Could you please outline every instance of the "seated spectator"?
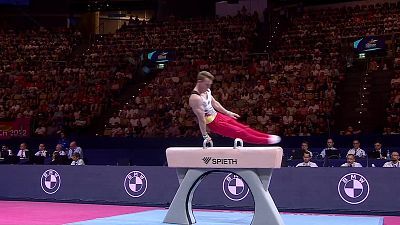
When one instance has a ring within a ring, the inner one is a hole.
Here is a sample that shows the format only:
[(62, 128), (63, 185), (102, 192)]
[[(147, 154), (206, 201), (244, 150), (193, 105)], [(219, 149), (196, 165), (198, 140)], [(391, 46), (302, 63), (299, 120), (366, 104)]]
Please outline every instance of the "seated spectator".
[[(328, 158), (340, 158), (340, 154), (339, 150), (334, 147), (334, 143), (333, 139), (329, 138), (327, 141), (327, 147), (322, 150), (320, 154), (321, 158), (325, 158), (327, 154), (327, 151), (331, 151), (329, 152), (328, 153)], [(335, 154), (337, 151), (338, 155)]]
[(382, 148), (382, 144), (379, 142), (375, 142), (374, 146), (374, 150), (369, 154), (370, 158), (381, 159), (386, 159), (385, 153), (383, 152)]
[(73, 162), (72, 160), (71, 165), (76, 166), (85, 165), (84, 161), (81, 158), (80, 154), (78, 152), (74, 152), (72, 155), (72, 158)]
[(356, 128), (355, 130), (352, 126), (348, 126), (346, 130), (344, 131), (344, 135), (348, 135), (346, 136), (360, 134), (361, 132), (361, 130)]
[(347, 162), (341, 165), (341, 167), (362, 167), (362, 165), (361, 164), (356, 162), (356, 158), (354, 154), (349, 154), (346, 156)]
[[(395, 73), (395, 78), (392, 79), (391, 82), (390, 96), (389, 103), (388, 107), (386, 109), (386, 113), (387, 119), (383, 134), (385, 135), (389, 135), (398, 134), (400, 133), (400, 100), (400, 71), (396, 70)], [(397, 48), (400, 49), (400, 47)]]
[(112, 127), (118, 124), (120, 124), (120, 116), (119, 118), (115, 112), (113, 115), (114, 116), (109, 119), (109, 123)]
[(50, 163), (52, 165), (61, 165), (63, 164), (61, 158), (60, 160), (60, 155), (58, 151), (54, 151), (52, 155), (52, 159)]
[(70, 141), (69, 140), (66, 135), (64, 131), (61, 131), (60, 134), (60, 139), (58, 140), (58, 144), (62, 144), (61, 145), (63, 149), (63, 150), (67, 150), (69, 146)]
[(396, 85), (400, 85), (400, 73), (398, 73), (394, 76), (396, 77), (391, 80), (391, 84), (392, 86)]
[(10, 151), (6, 145), (3, 145), (0, 152), (0, 158), (5, 158), (12, 154), (11, 149)]
[(54, 152), (56, 152), (59, 154), (57, 155), (63, 156), (67, 155), (66, 151), (64, 150), (62, 145), (61, 144), (57, 144)]
[(56, 147), (56, 148), (52, 154), (52, 160), (50, 163), (50, 164), (55, 165), (68, 165), (71, 163), (72, 159), (68, 159), (67, 152), (63, 149), (61, 144), (57, 144)]
[(2, 148), (1, 153), (1, 157), (4, 158), (6, 164), (18, 164), (19, 160), (20, 162), (20, 157), (14, 155), (13, 151), (5, 145), (3, 145)]
[(318, 167), (316, 163), (312, 162), (311, 161), (311, 157), (310, 153), (306, 152), (305, 154), (304, 152), (303, 158), (303, 162), (296, 165), (296, 167)]
[(21, 145), (20, 143), (20, 149), (17, 154), (17, 156), (21, 158), (22, 159), (30, 158), (31, 154), (29, 150), (28, 148), (27, 150), (27, 146), (26, 143), (22, 143)]
[(33, 159), (31, 159), (31, 162), (35, 164), (44, 164), (44, 161), (47, 155), (47, 150), (45, 149), (45, 145), (43, 144), (39, 144), (39, 148), (38, 152), (35, 153)]
[(304, 155), (304, 153), (309, 153), (312, 158), (312, 152), (309, 151), (309, 143), (307, 141), (303, 141), (301, 145), (301, 149), (297, 151), (292, 151), (292, 154), (291, 159), (302, 159)]
[(37, 136), (46, 136), (46, 127), (42, 126), (38, 126), (40, 127), (36, 128), (35, 133)]
[(391, 160), (390, 162), (386, 162), (383, 166), (384, 167), (393, 167), (400, 168), (399, 155), (400, 154), (396, 151), (395, 151), (393, 152), (392, 152), (391, 156)]
[(359, 140), (354, 140), (353, 143), (353, 148), (348, 151), (347, 155), (351, 154), (357, 156), (355, 157), (364, 158), (366, 157), (366, 154), (364, 150), (360, 148), (360, 144)]
[(35, 154), (35, 156), (40, 157), (38, 156), (45, 157), (47, 156), (47, 150), (45, 149), (45, 145), (43, 144), (39, 144), (39, 149)]
[(73, 140), (70, 144), (70, 147), (68, 151), (68, 158), (71, 159), (72, 159), (73, 152), (74, 153), (79, 153), (81, 158), (82, 156), (83, 158), (83, 152), (81, 147), (78, 147), (76, 142), (74, 141)]

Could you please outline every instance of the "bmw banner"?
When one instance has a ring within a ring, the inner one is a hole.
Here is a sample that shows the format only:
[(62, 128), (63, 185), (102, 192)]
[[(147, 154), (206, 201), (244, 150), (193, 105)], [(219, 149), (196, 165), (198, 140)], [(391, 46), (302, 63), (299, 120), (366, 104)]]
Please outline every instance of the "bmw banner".
[[(164, 167), (89, 166), (59, 166), (1, 165), (0, 170), (2, 174), (2, 185), (0, 185), (0, 199), (7, 199), (51, 201), (142, 205), (147, 206), (167, 206), (172, 200), (179, 186), (175, 169)], [(323, 212), (374, 213), (396, 214), (400, 211), (399, 198), (395, 191), (400, 189), (400, 174), (397, 168), (282, 168), (274, 170), (269, 190), (275, 203), (280, 211), (313, 212)], [(193, 198), (193, 207), (202, 207), (226, 209), (252, 209), (254, 205), (253, 197), (246, 183), (236, 174), (219, 172), (210, 174), (202, 180), (195, 192)]]

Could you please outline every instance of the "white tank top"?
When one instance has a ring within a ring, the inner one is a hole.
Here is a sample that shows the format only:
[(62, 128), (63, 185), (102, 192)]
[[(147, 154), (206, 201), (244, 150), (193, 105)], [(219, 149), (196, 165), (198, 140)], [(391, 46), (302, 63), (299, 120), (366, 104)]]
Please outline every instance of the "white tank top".
[(206, 93), (207, 97), (205, 98), (201, 95), (200, 95), (203, 101), (203, 105), (205, 113), (206, 116), (215, 115), (217, 113), (215, 109), (213, 107), (211, 103), (212, 95), (211, 96), (211, 91), (209, 88)]

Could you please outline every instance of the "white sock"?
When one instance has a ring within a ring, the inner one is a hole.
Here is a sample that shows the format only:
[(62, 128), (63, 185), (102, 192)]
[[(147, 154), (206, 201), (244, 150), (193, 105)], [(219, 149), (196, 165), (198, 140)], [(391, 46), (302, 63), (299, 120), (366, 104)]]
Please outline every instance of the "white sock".
[(268, 139), (268, 144), (276, 144), (280, 142), (281, 141), (281, 137), (280, 137), (276, 135), (270, 135)]

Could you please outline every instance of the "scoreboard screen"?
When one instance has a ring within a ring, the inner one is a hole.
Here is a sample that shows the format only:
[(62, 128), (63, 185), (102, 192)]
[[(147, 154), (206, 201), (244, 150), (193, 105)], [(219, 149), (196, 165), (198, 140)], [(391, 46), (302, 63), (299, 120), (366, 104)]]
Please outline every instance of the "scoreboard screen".
[(374, 36), (366, 36), (368, 37), (364, 37), (354, 42), (353, 45), (354, 48), (358, 53), (375, 51), (379, 50), (383, 50), (386, 48), (385, 43), (385, 39), (384, 37)]
[(147, 54), (147, 60), (150, 60), (151, 62), (158, 63), (165, 63), (170, 61), (174, 61), (176, 57), (176, 55), (175, 51), (171, 51), (167, 50), (166, 51), (154, 50), (156, 51), (152, 51), (148, 53)]

